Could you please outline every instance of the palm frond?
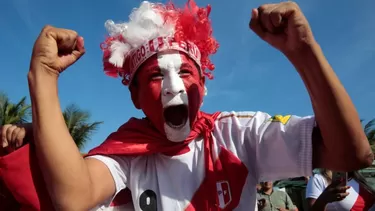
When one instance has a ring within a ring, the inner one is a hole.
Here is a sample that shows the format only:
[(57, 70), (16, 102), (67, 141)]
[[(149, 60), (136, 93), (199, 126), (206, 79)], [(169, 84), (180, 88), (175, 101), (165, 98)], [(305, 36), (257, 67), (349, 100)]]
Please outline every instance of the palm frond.
[(365, 124), (364, 130), (366, 134), (366, 135), (370, 133), (375, 130), (375, 119), (370, 120), (366, 125)]
[[(74, 104), (70, 104), (65, 108), (63, 112), (63, 116), (69, 131), (75, 142), (81, 150), (89, 140), (93, 133), (98, 130), (99, 126), (104, 122), (90, 122), (91, 114), (87, 111), (83, 110), (78, 106)], [(21, 98), (17, 103), (12, 103), (6, 94), (0, 91), (0, 121), (1, 125), (10, 124), (14, 124), (27, 123), (31, 116), (31, 106), (26, 103), (26, 97)]]
[(99, 127), (103, 122), (93, 122), (95, 123), (88, 124), (84, 124), (75, 130), (74, 136), (74, 140), (78, 148), (82, 149), (87, 142), (89, 141), (91, 135), (96, 131), (97, 131)]
[[(375, 119), (373, 119), (371, 120), (365, 124), (364, 129), (364, 131), (371, 147), (372, 150), (375, 154)], [(363, 120), (360, 121), (363, 123)]]
[(1, 125), (8, 124), (18, 124), (27, 122), (30, 118), (31, 116), (31, 112), (30, 110), (31, 106), (26, 103), (26, 97), (21, 98), (21, 100), (17, 103), (15, 104), (11, 102), (10, 101), (6, 94), (0, 92), (0, 121)]
[(90, 115), (90, 113), (81, 109), (76, 105), (74, 104), (70, 104), (72, 105), (67, 106), (63, 113), (64, 118), (67, 124), (69, 131), (73, 131), (75, 126), (79, 125), (88, 121), (89, 121)]
[(3, 102), (9, 101), (9, 99), (7, 95), (3, 92), (0, 91), (0, 107), (5, 103)]
[(83, 110), (76, 105), (75, 104), (71, 104), (64, 109), (63, 116), (69, 131), (78, 148), (82, 149), (84, 145), (88, 142), (91, 136), (99, 127), (103, 122), (97, 122), (89, 123), (91, 115), (88, 111)]

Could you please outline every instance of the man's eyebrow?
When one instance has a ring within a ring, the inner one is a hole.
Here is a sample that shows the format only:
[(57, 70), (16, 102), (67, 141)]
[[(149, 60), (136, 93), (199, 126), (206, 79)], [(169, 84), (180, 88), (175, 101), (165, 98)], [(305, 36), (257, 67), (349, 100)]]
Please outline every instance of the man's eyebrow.
[(159, 66), (157, 65), (152, 65), (146, 68), (147, 72), (160, 72), (161, 70)]
[(182, 63), (181, 65), (181, 69), (184, 68), (194, 68), (188, 63)]

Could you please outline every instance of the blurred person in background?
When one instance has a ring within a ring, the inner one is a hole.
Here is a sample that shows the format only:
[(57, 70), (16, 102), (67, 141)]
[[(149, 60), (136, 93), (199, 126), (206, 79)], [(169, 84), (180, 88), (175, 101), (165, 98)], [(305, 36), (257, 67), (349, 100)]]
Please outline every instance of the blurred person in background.
[(273, 182), (271, 181), (266, 181), (268, 182), (263, 182), (259, 185), (261, 185), (261, 189), (258, 193), (257, 197), (258, 201), (258, 209), (261, 211), (288, 211), (286, 210), (294, 211), (298, 211), (297, 207), (294, 205), (291, 199), (288, 194), (284, 191), (274, 189), (273, 186)]
[(375, 203), (375, 190), (371, 187), (363, 176), (359, 173), (357, 171), (348, 173), (348, 180), (346, 185), (338, 181), (333, 181), (332, 176), (332, 171), (325, 169), (320, 169), (318, 173), (311, 177), (306, 188), (306, 197), (310, 211), (330, 211), (334, 210), (351, 211), (362, 211), (375, 210), (374, 201)]

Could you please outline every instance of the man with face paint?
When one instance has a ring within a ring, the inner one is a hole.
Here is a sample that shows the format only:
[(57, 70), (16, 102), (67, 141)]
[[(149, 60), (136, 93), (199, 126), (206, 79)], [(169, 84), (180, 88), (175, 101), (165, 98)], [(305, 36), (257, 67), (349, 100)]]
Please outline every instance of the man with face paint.
[(131, 87), (132, 94), (132, 98), (136, 107), (143, 110), (146, 115), (158, 130), (165, 133), (167, 139), (173, 142), (179, 142), (184, 141), (190, 132), (203, 99), (204, 85), (204, 80), (201, 80), (201, 74), (197, 68), (195, 62), (187, 55), (176, 50), (171, 51), (163, 51), (154, 55), (142, 64), (144, 70), (140, 71), (137, 78), (137, 85)]
[[(86, 157), (82, 157), (67, 130), (62, 116), (57, 93), (57, 82), (59, 74), (79, 59), (85, 52), (83, 39), (74, 31), (47, 26), (42, 31), (34, 46), (28, 77), (33, 113), (33, 124), (31, 143), (1, 158), (0, 172), (2, 179), (15, 198), (26, 211), (31, 207), (35, 210), (62, 210), (88, 210), (92, 209), (115, 210), (256, 210), (256, 184), (263, 181), (310, 175), (313, 168), (326, 168), (338, 171), (353, 171), (370, 165), (373, 159), (369, 145), (352, 102), (327, 61), (313, 36), (308, 23), (298, 6), (292, 2), (264, 5), (252, 11), (250, 27), (258, 36), (283, 53), (295, 67), (304, 82), (312, 100), (315, 116), (300, 117), (292, 115), (284, 116), (274, 116), (261, 112), (218, 112), (210, 115), (199, 110), (206, 92), (204, 80), (212, 78), (211, 72), (214, 68), (209, 58), (219, 47), (213, 36), (209, 17), (210, 7), (200, 8), (191, 0), (182, 10), (172, 4), (164, 5), (144, 2), (130, 14), (130, 21), (125, 23), (105, 22), (109, 36), (101, 46), (104, 52), (104, 69), (108, 75), (122, 77), (123, 84), (129, 86), (133, 103), (137, 109), (142, 109), (146, 117), (142, 119), (132, 118), (115, 131), (98, 147), (90, 151)], [(21, 139), (18, 135), (21, 127), (7, 126), (2, 129), (3, 143)], [(25, 176), (22, 181), (14, 180), (16, 172)]]

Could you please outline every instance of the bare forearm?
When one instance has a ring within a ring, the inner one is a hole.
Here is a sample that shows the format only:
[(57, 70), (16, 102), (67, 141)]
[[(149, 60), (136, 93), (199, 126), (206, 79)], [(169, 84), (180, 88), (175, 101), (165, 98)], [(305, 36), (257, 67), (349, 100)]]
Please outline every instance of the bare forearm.
[[(320, 153), (316, 159), (322, 161), (315, 163), (317, 167), (327, 168), (334, 170), (349, 171), (356, 170), (370, 163), (369, 155), (371, 155), (370, 147), (362, 128), (358, 114), (348, 94), (324, 56), (320, 47), (316, 42), (305, 50), (302, 55), (296, 56), (290, 56), (289, 58), (297, 69), (301, 76), (306, 86), (311, 98), (317, 122), (320, 128), (323, 139), (320, 148), (321, 152), (314, 152), (314, 154)], [(331, 162), (323, 162), (320, 155), (323, 153), (331, 153)]]
[(88, 170), (82, 157), (67, 129), (60, 107), (57, 91), (57, 80), (51, 80), (51, 76), (47, 75), (29, 73), (28, 77), (32, 106), (33, 133), (35, 140), (36, 151), (41, 168), (51, 196), (54, 202), (56, 202), (56, 206), (64, 206), (67, 204), (73, 204), (78, 200), (89, 201), (90, 194), (90, 179)]

